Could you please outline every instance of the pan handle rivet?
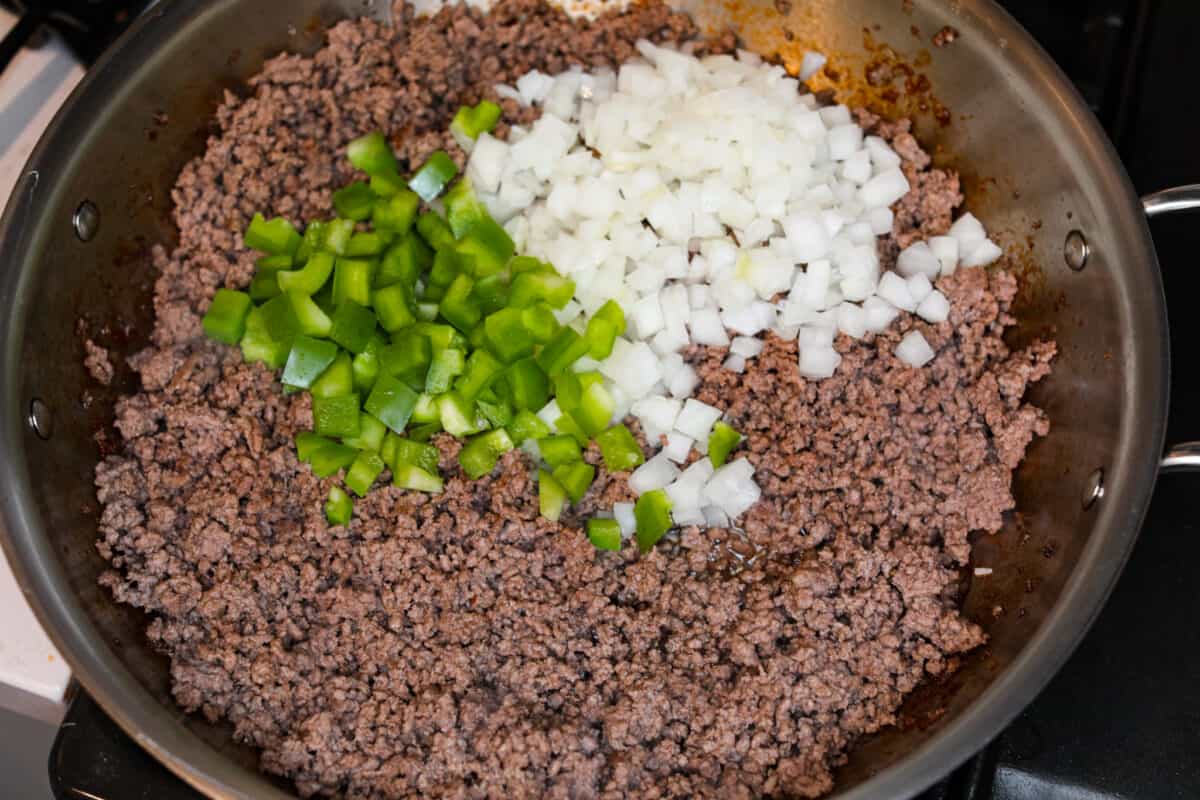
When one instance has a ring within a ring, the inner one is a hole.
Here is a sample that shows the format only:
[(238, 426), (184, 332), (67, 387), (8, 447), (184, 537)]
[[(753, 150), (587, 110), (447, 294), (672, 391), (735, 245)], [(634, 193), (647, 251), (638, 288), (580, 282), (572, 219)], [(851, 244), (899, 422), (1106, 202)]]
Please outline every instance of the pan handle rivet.
[(77, 237), (84, 242), (89, 242), (94, 238), (98, 230), (100, 219), (99, 212), (95, 204), (86, 199), (79, 205), (72, 218), (73, 227)]
[(53, 415), (48, 405), (39, 398), (34, 398), (30, 404), (27, 422), (29, 426), (38, 437), (47, 441), (51, 437), (53, 430)]
[(1099, 500), (1103, 497), (1105, 492), (1104, 481), (1104, 472), (1102, 468), (1094, 471), (1088, 478), (1084, 490), (1082, 498), (1082, 505), (1085, 510), (1089, 509)]
[(1069, 268), (1075, 271), (1082, 271), (1087, 264), (1090, 253), (1090, 247), (1083, 233), (1078, 230), (1072, 230), (1067, 236), (1064, 247), (1064, 258)]

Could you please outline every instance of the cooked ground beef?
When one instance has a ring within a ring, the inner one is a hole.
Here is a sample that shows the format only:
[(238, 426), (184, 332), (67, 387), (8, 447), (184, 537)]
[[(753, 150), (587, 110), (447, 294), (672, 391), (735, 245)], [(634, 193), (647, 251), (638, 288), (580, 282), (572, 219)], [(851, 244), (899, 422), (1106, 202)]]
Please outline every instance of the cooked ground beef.
[[(174, 693), (182, 708), (232, 722), (238, 737), (262, 749), (262, 768), (292, 778), (301, 792), (360, 797), (816, 796), (832, 788), (831, 770), (857, 738), (892, 722), (903, 695), (985, 637), (958, 613), (956, 592), (971, 530), (995, 531), (1011, 504), (1011, 471), (1047, 420), (1021, 400), (1027, 384), (1047, 374), (1052, 344), (1013, 354), (1001, 342), (1016, 284), (1003, 272), (963, 271), (939, 284), (953, 302), (952, 319), (936, 327), (904, 316), (884, 336), (836, 343), (845, 360), (834, 379), (812, 384), (797, 374), (795, 343), (772, 339), (743, 377), (721, 369), (719, 350), (692, 353), (703, 377), (700, 397), (725, 407), (743, 432), (765, 496), (735, 530), (684, 530), (647, 555), (598, 553), (575, 526), (540, 519), (530, 464), (515, 451), (485, 480), (466, 481), (456, 463), (457, 443), (441, 437), (446, 492), (436, 497), (381, 486), (357, 503), (350, 527), (329, 527), (320, 510), (329, 485), (295, 460), (292, 437), (312, 424), (305, 395), (284, 396), (272, 373), (201, 335), (199, 320), (217, 286), (243, 287), (254, 266), (238, 235), (253, 210), (299, 217), (328, 213), (330, 189), (346, 179), (339, 156), (347, 139), (380, 126), (394, 132), (406, 160), (449, 142), (442, 131), (453, 109), (528, 69), (621, 60), (638, 37), (677, 41), (693, 35), (689, 22), (653, 4), (591, 26), (579, 26), (529, 0), (506, 0), (487, 18), (461, 7), (390, 31), (371, 22), (340, 23), (316, 57), (282, 56), (268, 63), (247, 100), (229, 95), (206, 153), (183, 170), (175, 194), (181, 243), (171, 254), (159, 249), (154, 346), (131, 359), (143, 389), (116, 406), (123, 450), (96, 467), (102, 514), (98, 548), (114, 567), (101, 578), (117, 599), (150, 612), (149, 638), (170, 656)], [(915, 192), (898, 205), (896, 240), (944, 230), (959, 196), (956, 176), (934, 170), (905, 127), (875, 121), (904, 157)], [(915, 325), (939, 353), (929, 368), (910, 370), (891, 354), (902, 333)], [(579, 510), (582, 515), (630, 496), (623, 475), (602, 474)]]
[(110, 359), (110, 354), (108, 349), (97, 344), (90, 338), (83, 342), (85, 352), (84, 365), (91, 377), (102, 385), (108, 386), (114, 377), (115, 371)]

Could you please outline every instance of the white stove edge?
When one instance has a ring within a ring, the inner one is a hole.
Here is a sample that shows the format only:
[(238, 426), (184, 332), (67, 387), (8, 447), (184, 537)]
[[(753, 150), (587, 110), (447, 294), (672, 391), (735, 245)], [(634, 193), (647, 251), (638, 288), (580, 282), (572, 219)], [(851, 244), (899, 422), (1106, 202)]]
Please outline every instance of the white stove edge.
[[(0, 196), (6, 203), (37, 141), (84, 72), (61, 42), (54, 40), (35, 50), (22, 50), (0, 77)], [(64, 701), (71, 676), (68, 666), (38, 623), (2, 552), (0, 552), (0, 656), (0, 707), (57, 724), (65, 710)], [(15, 24), (15, 16), (0, 9), (0, 37)]]

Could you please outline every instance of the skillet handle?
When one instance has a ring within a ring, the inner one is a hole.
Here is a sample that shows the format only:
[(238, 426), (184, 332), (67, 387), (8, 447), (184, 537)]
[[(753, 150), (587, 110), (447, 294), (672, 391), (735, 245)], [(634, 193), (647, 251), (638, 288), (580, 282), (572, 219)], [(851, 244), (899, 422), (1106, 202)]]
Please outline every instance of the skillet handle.
[[(1159, 215), (1196, 209), (1200, 209), (1200, 184), (1191, 184), (1167, 189), (1142, 197), (1142, 202), (1146, 215), (1152, 218)], [(1188, 471), (1200, 471), (1200, 442), (1185, 442), (1168, 448), (1160, 465), (1160, 473)]]

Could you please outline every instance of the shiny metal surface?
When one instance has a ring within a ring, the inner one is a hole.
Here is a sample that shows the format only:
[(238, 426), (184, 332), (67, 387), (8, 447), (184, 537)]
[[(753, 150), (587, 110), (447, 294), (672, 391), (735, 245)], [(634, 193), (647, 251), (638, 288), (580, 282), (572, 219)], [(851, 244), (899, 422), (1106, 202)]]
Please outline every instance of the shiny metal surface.
[(1200, 442), (1189, 442), (1170, 447), (1163, 458), (1160, 469), (1163, 473), (1190, 471), (1200, 471)]
[[(995, 573), (968, 586), (964, 610), (987, 629), (990, 641), (949, 678), (920, 689), (901, 710), (899, 724), (861, 743), (839, 776), (840, 798), (907, 798), (928, 786), (982, 746), (1033, 698), (1069, 654), (1099, 610), (1132, 547), (1156, 476), (1166, 416), (1167, 336), (1160, 278), (1143, 210), (1102, 131), (1057, 68), (1008, 16), (987, 0), (795, 0), (786, 18), (767, 0), (744, 3), (684, 0), (699, 20), (713, 28), (733, 23), (751, 47), (795, 64), (805, 48), (816, 47), (832, 57), (824, 81), (848, 102), (871, 104), (890, 114), (916, 113), (916, 131), (945, 162), (962, 169), (969, 205), (1004, 242), (1022, 282), (1014, 346), (1054, 331), (1061, 351), (1053, 377), (1033, 395), (1054, 421), (1052, 433), (1033, 447), (1014, 485), (1021, 513), (1003, 533), (977, 541), (975, 558)], [(114, 398), (137, 387), (127, 369), (101, 391), (84, 373), (77, 323), (119, 332), (118, 360), (142, 348), (149, 329), (150, 245), (173, 241), (168, 191), (185, 160), (201, 152), (214, 103), (276, 50), (313, 50), (322, 25), (345, 14), (384, 13), (386, 3), (318, 0), (177, 0), (156, 5), (88, 75), (38, 147), (0, 225), (0, 441), (6, 552), (44, 625), (84, 686), (122, 727), (173, 771), (214, 798), (284, 797), (287, 789), (254, 771), (255, 754), (232, 741), (229, 730), (180, 713), (171, 701), (165, 661), (145, 644), (141, 614), (116, 604), (95, 583), (103, 564), (94, 549), (97, 512), (91, 473), (98, 456), (94, 435), (110, 426)], [(866, 65), (893, 56), (928, 78), (931, 89), (918, 98), (889, 98), (864, 81)], [(104, 222), (89, 243), (73, 236), (71, 219), (81, 198), (93, 200)], [(57, 411), (54, 437), (44, 442), (25, 423), (30, 401), (37, 395)], [(1088, 269), (1075, 273), (1063, 261), (1063, 242), (1073, 228), (1087, 235)], [(1104, 469), (1105, 499), (1084, 510), (1079, 500), (1094, 469)], [(953, 46), (931, 51), (927, 38), (946, 24), (961, 32)]]
[(1200, 184), (1193, 184), (1169, 188), (1146, 196), (1142, 198), (1144, 208), (1146, 215), (1152, 217), (1162, 214), (1190, 210), (1200, 209)]

